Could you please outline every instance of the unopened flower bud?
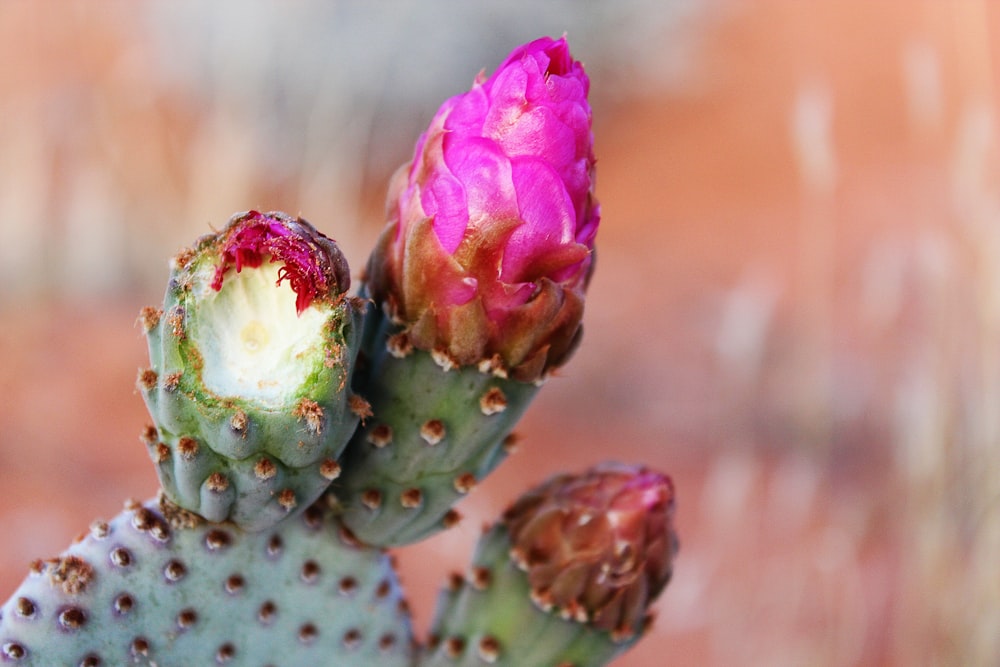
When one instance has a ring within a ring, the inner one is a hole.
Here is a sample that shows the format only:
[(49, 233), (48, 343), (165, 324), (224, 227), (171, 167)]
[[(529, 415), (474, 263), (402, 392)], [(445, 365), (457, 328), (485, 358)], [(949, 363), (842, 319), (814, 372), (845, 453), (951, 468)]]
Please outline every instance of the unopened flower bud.
[(478, 76), (471, 90), (446, 101), (419, 140), (412, 161), (397, 173), (389, 192), (387, 226), (370, 261), (366, 280), (370, 294), (388, 308), (390, 316), (407, 327), (410, 341), (418, 348), (444, 350), (460, 364), (473, 364), (497, 354), (515, 379), (533, 380), (566, 361), (577, 343), (600, 208), (593, 194), (594, 163), (588, 78), (581, 63), (573, 59), (565, 39), (542, 38), (515, 49), (490, 77)]
[(505, 512), (502, 518), (510, 537), (512, 558), (526, 572), (536, 603), (625, 639), (640, 634), (650, 604), (669, 582), (678, 542), (673, 526), (674, 492), (670, 478), (642, 467), (604, 463), (580, 475), (558, 475), (524, 495)]

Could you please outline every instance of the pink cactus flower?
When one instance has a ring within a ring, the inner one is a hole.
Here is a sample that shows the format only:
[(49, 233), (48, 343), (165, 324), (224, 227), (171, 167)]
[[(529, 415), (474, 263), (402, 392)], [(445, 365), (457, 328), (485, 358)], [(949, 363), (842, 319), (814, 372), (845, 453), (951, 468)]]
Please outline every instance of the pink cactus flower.
[(479, 74), (470, 91), (445, 101), (417, 143), (413, 159), (396, 174), (388, 199), (389, 223), (369, 263), (367, 281), (372, 297), (386, 305), (391, 316), (406, 326), (410, 340), (417, 348), (444, 351), (460, 365), (494, 358), (517, 379), (537, 379), (566, 360), (577, 343), (600, 208), (594, 196), (594, 163), (588, 78), (581, 63), (571, 57), (566, 39), (542, 38), (515, 49), (489, 78)]

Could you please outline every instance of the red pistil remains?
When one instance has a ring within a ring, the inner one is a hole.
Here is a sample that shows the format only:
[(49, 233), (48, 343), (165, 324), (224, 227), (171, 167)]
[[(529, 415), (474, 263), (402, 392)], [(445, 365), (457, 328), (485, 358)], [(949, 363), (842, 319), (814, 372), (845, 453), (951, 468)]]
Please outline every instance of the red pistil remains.
[(223, 232), (224, 241), (220, 261), (210, 287), (217, 291), (221, 290), (224, 278), (230, 267), (235, 267), (237, 274), (244, 268), (259, 268), (267, 255), (273, 262), (280, 262), (284, 265), (279, 269), (277, 286), (286, 278), (296, 295), (296, 310), (299, 315), (316, 299), (324, 297), (337, 286), (328, 251), (330, 240), (303, 221), (251, 211), (239, 218)]

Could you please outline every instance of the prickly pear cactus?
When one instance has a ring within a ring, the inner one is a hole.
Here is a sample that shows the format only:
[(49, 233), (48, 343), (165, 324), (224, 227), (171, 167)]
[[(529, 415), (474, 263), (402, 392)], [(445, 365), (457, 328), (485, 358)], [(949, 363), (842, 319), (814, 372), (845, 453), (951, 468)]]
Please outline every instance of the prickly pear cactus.
[(313, 505), (300, 515), (264, 532), (248, 533), (230, 525), (208, 523), (187, 512), (153, 501), (131, 505), (111, 522), (95, 522), (87, 535), (55, 559), (34, 563), (31, 574), (0, 611), (0, 663), (31, 667), (137, 665), (189, 667), (196, 665), (411, 665), (413, 649), (409, 614), (387, 554), (345, 541), (330, 511), (322, 504)]
[(155, 423), (142, 434), (168, 498), (179, 505), (212, 521), (230, 520), (249, 530), (262, 530), (312, 503), (340, 472), (338, 458), (367, 404), (349, 391), (361, 327), (361, 304), (345, 295), (350, 283), (348, 265), (335, 243), (303, 220), (275, 212), (264, 214), (252, 211), (234, 216), (220, 233), (207, 236), (174, 258), (162, 309), (144, 308), (141, 319), (148, 339), (151, 367), (140, 372), (138, 384)]

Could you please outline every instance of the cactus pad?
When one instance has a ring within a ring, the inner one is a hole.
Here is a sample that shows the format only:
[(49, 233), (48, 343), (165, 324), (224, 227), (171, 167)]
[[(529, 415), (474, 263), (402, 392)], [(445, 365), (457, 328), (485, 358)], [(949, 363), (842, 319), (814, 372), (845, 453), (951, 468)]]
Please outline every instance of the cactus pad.
[(407, 346), (405, 334), (398, 334), (387, 318), (382, 319), (382, 330), (371, 339), (369, 367), (357, 383), (374, 413), (354, 435), (344, 456), (344, 475), (330, 487), (343, 507), (342, 521), (364, 542), (381, 546), (397, 546), (414, 542), (449, 526), (456, 515), (453, 506), (504, 459), (506, 452), (505, 440), (538, 390), (538, 384), (511, 380), (495, 373), (489, 365), (453, 367), (446, 358)]
[(408, 612), (387, 554), (341, 540), (337, 523), (321, 502), (271, 530), (249, 534), (231, 525), (210, 524), (165, 503), (132, 504), (111, 522), (94, 522), (88, 534), (57, 558), (35, 563), (29, 576), (0, 610), (0, 664), (40, 667), (59, 665), (89, 667), (131, 664), (186, 667), (193, 665), (410, 665), (413, 649)]

